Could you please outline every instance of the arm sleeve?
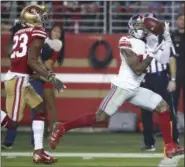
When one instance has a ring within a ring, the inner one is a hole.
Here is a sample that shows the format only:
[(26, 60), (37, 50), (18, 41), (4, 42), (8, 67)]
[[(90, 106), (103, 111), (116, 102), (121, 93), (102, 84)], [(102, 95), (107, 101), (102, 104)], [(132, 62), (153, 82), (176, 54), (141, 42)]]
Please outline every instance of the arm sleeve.
[(171, 44), (169, 42), (165, 42), (160, 50), (156, 53), (155, 58), (155, 59), (161, 63), (161, 64), (165, 64), (169, 63), (169, 59), (171, 55)]

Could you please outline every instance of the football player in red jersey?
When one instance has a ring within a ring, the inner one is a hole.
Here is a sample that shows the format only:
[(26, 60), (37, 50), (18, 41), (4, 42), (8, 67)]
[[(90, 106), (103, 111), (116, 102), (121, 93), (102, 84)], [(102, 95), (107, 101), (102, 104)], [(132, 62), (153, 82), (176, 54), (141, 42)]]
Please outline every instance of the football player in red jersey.
[[(41, 57), (40, 57), (42, 61), (49, 70), (53, 70), (56, 60), (59, 65), (60, 65), (62, 61), (63, 48), (62, 48), (64, 44), (64, 32), (60, 26), (58, 25), (53, 25), (49, 33), (49, 39), (46, 40), (44, 45), (42, 49)], [(31, 85), (37, 93), (39, 95), (44, 98), (44, 104), (47, 105), (51, 115), (50, 126), (56, 120), (56, 116), (57, 110), (55, 100), (55, 91), (52, 84), (49, 82), (44, 82), (37, 73), (35, 73), (31, 76), (30, 83)], [(5, 136), (5, 141), (1, 144), (2, 149), (11, 149), (14, 143), (17, 133), (17, 128), (13, 128), (9, 129), (8, 127), (8, 129)], [(17, 31), (18, 31), (23, 28), (22, 27), (21, 23), (19, 20), (15, 20), (14, 26), (11, 29), (11, 31), (12, 35), (10, 43), (12, 43), (13, 38), (13, 37)], [(59, 49), (59, 51), (55, 49), (55, 50), (51, 48), (49, 44), (48, 45), (48, 40), (50, 41), (49, 43), (54, 42), (55, 42), (56, 38), (62, 42), (61, 48), (57, 48)], [(33, 120), (35, 113), (35, 112), (34, 108), (31, 112), (31, 120)], [(49, 120), (45, 120), (45, 134), (47, 134), (46, 128), (47, 129), (48, 129), (47, 125), (47, 121)], [(32, 134), (31, 142), (33, 146), (34, 146), (33, 132)], [(47, 116), (47, 110), (45, 110)]]
[[(4, 116), (0, 123), (5, 122), (3, 127), (9, 127), (16, 126), (21, 120), (23, 116), (23, 112), (26, 104), (37, 112), (36, 113), (32, 125), (34, 136), (34, 146), (33, 161), (36, 163), (55, 163), (56, 159), (49, 155), (43, 148), (43, 140), (44, 126), (45, 114), (44, 109), (43, 100), (35, 91), (31, 86), (29, 82), (30, 75), (35, 71), (37, 73), (44, 79), (52, 83), (55, 89), (59, 91), (63, 89), (64, 87), (63, 83), (55, 77), (55, 76), (51, 71), (47, 70), (44, 64), (38, 61), (38, 56), (39, 58), (46, 37), (46, 33), (43, 27), (47, 16), (47, 9), (43, 6), (33, 5), (29, 5), (24, 8), (21, 13), (21, 22), (24, 27), (20, 31), (16, 32), (13, 38), (13, 43), (12, 52), (10, 56), (11, 64), (10, 68), (6, 75), (5, 80), (6, 104), (7, 116), (2, 110), (0, 114)], [(56, 41), (54, 46), (50, 46), (56, 49), (57, 46), (62, 44), (60, 42)]]

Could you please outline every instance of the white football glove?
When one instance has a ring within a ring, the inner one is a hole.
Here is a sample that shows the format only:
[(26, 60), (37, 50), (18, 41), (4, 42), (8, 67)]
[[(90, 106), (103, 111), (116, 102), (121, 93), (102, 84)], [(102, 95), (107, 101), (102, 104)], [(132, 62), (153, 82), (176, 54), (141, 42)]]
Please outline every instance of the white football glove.
[(165, 41), (167, 41), (171, 43), (172, 41), (170, 33), (170, 29), (169, 22), (165, 22), (165, 29), (163, 34)]
[(171, 44), (167, 41), (162, 40), (164, 41), (158, 46), (154, 49), (149, 48), (149, 47), (146, 49), (147, 53), (147, 55), (154, 58), (159, 62), (162, 64), (166, 64), (169, 63), (170, 50), (170, 46)]
[(47, 43), (53, 50), (58, 52), (59, 51), (61, 50), (62, 46), (62, 41), (61, 41), (57, 39), (52, 39), (54, 40), (47, 38), (45, 39), (45, 43)]

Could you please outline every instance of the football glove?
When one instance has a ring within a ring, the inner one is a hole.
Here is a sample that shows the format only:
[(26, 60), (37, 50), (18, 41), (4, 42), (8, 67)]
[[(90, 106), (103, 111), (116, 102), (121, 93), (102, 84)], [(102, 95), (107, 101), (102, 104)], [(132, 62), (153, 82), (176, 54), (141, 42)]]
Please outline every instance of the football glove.
[(51, 74), (48, 78), (49, 82), (51, 82), (54, 87), (58, 92), (63, 91), (63, 89), (67, 88), (66, 87), (62, 81), (57, 78), (56, 77), (54, 74)]
[(165, 22), (165, 27), (163, 35), (166, 42), (167, 41), (171, 43), (172, 41), (170, 33), (170, 29), (169, 22)]
[(160, 50), (162, 50), (162, 47), (164, 43), (164, 42), (165, 41), (161, 42), (162, 43), (154, 48), (150, 48), (147, 44), (146, 47), (146, 54), (150, 56), (151, 57), (155, 57), (156, 53)]

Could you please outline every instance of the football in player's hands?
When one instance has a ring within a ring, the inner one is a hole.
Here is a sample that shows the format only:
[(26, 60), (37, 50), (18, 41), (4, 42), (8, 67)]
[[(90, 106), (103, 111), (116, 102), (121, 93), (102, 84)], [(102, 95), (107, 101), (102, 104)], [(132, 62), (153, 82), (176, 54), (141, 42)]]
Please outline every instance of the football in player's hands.
[(154, 18), (148, 17), (147, 16), (144, 20), (144, 25), (147, 30), (152, 33), (156, 35), (160, 35), (163, 34), (165, 26), (163, 22), (161, 22), (158, 20)]

